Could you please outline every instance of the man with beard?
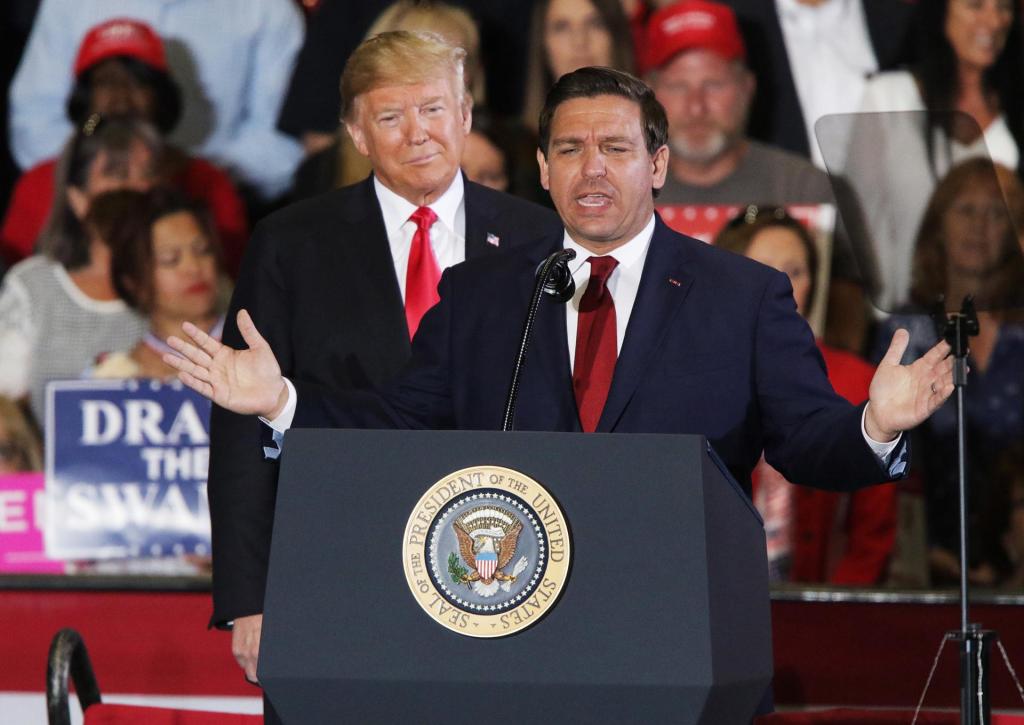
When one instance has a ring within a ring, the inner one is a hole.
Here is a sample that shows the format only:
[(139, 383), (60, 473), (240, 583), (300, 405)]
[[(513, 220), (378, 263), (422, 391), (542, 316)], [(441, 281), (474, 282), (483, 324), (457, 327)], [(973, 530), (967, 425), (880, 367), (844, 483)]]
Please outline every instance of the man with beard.
[(732, 10), (724, 5), (703, 0), (685, 0), (658, 11), (650, 20), (646, 35), (646, 80), (666, 110), (669, 124), (670, 173), (658, 199), (658, 204), (751, 204), (832, 203), (832, 194), (827, 176), (804, 158), (747, 138), (746, 133), (748, 114), (757, 86), (753, 75), (745, 64), (746, 50)]
[[(669, 173), (657, 201), (659, 207), (675, 205), (745, 205), (836, 204), (828, 176), (805, 158), (746, 137), (747, 118), (756, 87), (755, 78), (745, 63), (746, 51), (733, 11), (728, 6), (704, 0), (684, 0), (656, 12), (647, 24), (645, 78), (665, 108), (669, 124)], [(863, 283), (848, 238), (841, 228), (835, 233), (825, 339), (837, 347), (859, 350), (865, 333)]]

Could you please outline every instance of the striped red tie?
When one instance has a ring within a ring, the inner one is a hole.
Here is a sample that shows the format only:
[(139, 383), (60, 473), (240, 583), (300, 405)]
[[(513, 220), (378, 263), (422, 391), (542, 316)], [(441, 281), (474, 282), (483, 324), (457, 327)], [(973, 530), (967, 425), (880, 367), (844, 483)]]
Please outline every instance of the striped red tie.
[(573, 385), (582, 427), (585, 432), (592, 432), (596, 429), (608, 395), (617, 358), (617, 334), (614, 302), (606, 284), (609, 277), (617, 265), (617, 260), (609, 256), (592, 257), (588, 260), (591, 266), (591, 275), (586, 289), (580, 301), (573, 378)]
[(411, 215), (410, 220), (416, 223), (417, 227), (412, 240), (407, 270), (405, 293), (405, 310), (410, 339), (414, 336), (422, 317), (428, 309), (438, 302), (437, 286), (440, 278), (440, 271), (430, 243), (430, 228), (437, 219), (436, 213), (428, 207), (420, 207)]

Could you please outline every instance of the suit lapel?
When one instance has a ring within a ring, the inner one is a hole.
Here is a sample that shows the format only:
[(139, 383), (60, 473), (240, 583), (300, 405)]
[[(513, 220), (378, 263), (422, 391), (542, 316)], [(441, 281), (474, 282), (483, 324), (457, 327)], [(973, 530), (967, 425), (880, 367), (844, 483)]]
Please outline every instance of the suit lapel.
[[(580, 430), (573, 392), (567, 341), (565, 306), (544, 295), (541, 300), (534, 323), (532, 339), (522, 371), (517, 420), (522, 420), (526, 429)], [(529, 304), (535, 279), (533, 271), (551, 253), (562, 247), (561, 235), (550, 238), (550, 243), (542, 246), (541, 251), (532, 262), (528, 279), (523, 279), (519, 308), (524, 321)], [(516, 329), (521, 333), (521, 326)]]
[(355, 255), (342, 254), (348, 265), (358, 264), (346, 277), (347, 283), (364, 287), (359, 299), (372, 300), (373, 313), (379, 317), (378, 329), (389, 338), (387, 343), (404, 358), (408, 356), (409, 348), (408, 330), (401, 292), (395, 272), (394, 263), (379, 202), (376, 197), (372, 175), (360, 184), (360, 190), (350, 198), (351, 202), (342, 211), (344, 226), (338, 232), (354, 240)]
[(616, 366), (608, 398), (597, 428), (600, 433), (612, 431), (625, 410), (645, 372), (658, 350), (692, 285), (693, 277), (684, 265), (689, 255), (686, 249), (676, 241), (658, 217), (645, 262), (640, 284), (621, 351)]
[(494, 224), (493, 210), (481, 197), (479, 186), (464, 178), (465, 239), (466, 260), (498, 251), (501, 243), (500, 236), (500, 229)]

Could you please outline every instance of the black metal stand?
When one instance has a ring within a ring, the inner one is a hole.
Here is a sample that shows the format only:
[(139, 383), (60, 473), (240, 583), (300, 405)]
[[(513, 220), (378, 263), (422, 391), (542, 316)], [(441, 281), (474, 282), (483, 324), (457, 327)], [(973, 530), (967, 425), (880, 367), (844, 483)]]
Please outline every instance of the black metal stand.
[(978, 334), (979, 326), (972, 296), (968, 296), (963, 301), (960, 312), (947, 315), (941, 302), (934, 316), (938, 331), (951, 346), (954, 359), (953, 380), (955, 389), (960, 541), (960, 590), (961, 618), (959, 630), (950, 631), (950, 636), (960, 644), (961, 725), (991, 725), (991, 699), (988, 687), (989, 655), (992, 643), (998, 636), (996, 632), (982, 629), (979, 624), (969, 622), (969, 590), (968, 509), (966, 455), (966, 413), (965, 390), (968, 380), (967, 356), (969, 351), (969, 338)]
[(513, 371), (503, 419), (502, 431), (509, 431), (513, 429), (516, 403), (522, 367), (532, 334), (532, 330), (539, 305), (544, 293), (552, 297), (559, 303), (564, 303), (571, 299), (575, 290), (573, 278), (568, 269), (568, 262), (576, 257), (576, 253), (570, 249), (561, 249), (548, 256), (537, 269), (535, 283)]

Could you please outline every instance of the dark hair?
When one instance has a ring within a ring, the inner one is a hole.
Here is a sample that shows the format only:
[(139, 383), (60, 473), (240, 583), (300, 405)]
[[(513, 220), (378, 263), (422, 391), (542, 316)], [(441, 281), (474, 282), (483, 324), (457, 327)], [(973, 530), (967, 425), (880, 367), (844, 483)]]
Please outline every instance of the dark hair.
[(68, 118), (78, 127), (85, 123), (91, 111), (92, 79), (95, 70), (102, 62), (113, 59), (122, 65), (138, 83), (151, 89), (155, 96), (155, 105), (152, 118), (143, 119), (154, 124), (161, 134), (166, 136), (175, 128), (182, 114), (182, 101), (180, 88), (169, 73), (159, 70), (131, 56), (114, 56), (90, 67), (81, 73), (77, 78), (68, 97), (66, 108)]
[[(530, 32), (522, 119), (528, 128), (532, 129), (541, 110), (545, 94), (557, 79), (552, 76), (545, 48), (545, 34), (546, 16), (552, 0), (542, 0), (534, 4)], [(621, 0), (589, 0), (596, 10), (612, 39), (612, 67), (628, 72), (634, 72), (633, 36), (629, 20), (623, 9)]]
[[(1009, 216), (1006, 235), (999, 260), (994, 267), (993, 279), (978, 294), (978, 304), (981, 309), (1008, 311), (1019, 304), (1020, 291), (1024, 286), (1024, 265), (1017, 234), (1024, 231), (1024, 187), (1011, 171), (983, 157), (976, 157), (954, 166), (935, 188), (925, 209), (915, 241), (910, 294), (911, 302), (929, 310), (948, 290), (947, 250), (943, 230), (945, 216), (966, 189), (988, 185), (999, 197), (998, 203), (1006, 203), (1005, 210)], [(960, 300), (948, 300), (958, 305)]]
[(58, 162), (55, 173), (53, 202), (47, 222), (40, 236), (40, 251), (70, 270), (86, 265), (90, 262), (89, 243), (85, 229), (67, 201), (68, 188), (84, 189), (87, 183), (90, 169), (101, 154), (106, 154), (108, 169), (127, 169), (132, 148), (137, 140), (151, 152), (155, 171), (163, 150), (160, 137), (154, 128), (145, 121), (118, 117), (103, 119), (94, 114), (78, 129), (67, 144)]
[[(948, 138), (952, 137), (952, 127), (959, 87), (958, 58), (944, 30), (951, 0), (927, 0), (917, 3), (915, 28), (916, 32), (916, 62), (912, 68), (913, 74), (918, 82), (927, 111), (928, 131), (926, 138), (929, 151), (933, 151), (935, 140), (931, 131), (940, 127)], [(1024, 149), (1024, 99), (1020, 91), (1024, 84), (1024, 45), (1020, 32), (1018, 2), (1012, 2), (1013, 17), (1002, 52), (991, 67), (983, 73), (983, 90), (996, 93), (1000, 109), (1006, 118), (1007, 124), (1018, 146)]]
[(801, 243), (807, 258), (810, 283), (806, 305), (807, 313), (813, 307), (817, 286), (818, 254), (816, 246), (807, 227), (788, 213), (783, 207), (750, 205), (726, 224), (714, 241), (715, 246), (745, 256), (754, 240), (764, 229), (781, 228), (793, 232)]
[(550, 140), (551, 123), (558, 106), (567, 101), (578, 98), (592, 98), (604, 95), (620, 96), (635, 103), (640, 107), (642, 125), (647, 152), (653, 154), (668, 142), (668, 124), (664, 108), (656, 98), (653, 90), (642, 81), (625, 72), (605, 67), (584, 67), (565, 75), (557, 81), (548, 93), (539, 121), (539, 147), (546, 159)]
[(151, 314), (154, 300), (153, 280), (154, 276), (153, 226), (164, 217), (183, 212), (191, 215), (197, 222), (201, 230), (212, 246), (218, 270), (221, 266), (221, 249), (214, 225), (206, 207), (174, 190), (159, 189), (148, 192), (121, 190), (102, 194), (92, 203), (97, 213), (107, 224), (107, 242), (111, 250), (111, 274), (114, 287), (119, 296), (130, 306), (146, 314)]

